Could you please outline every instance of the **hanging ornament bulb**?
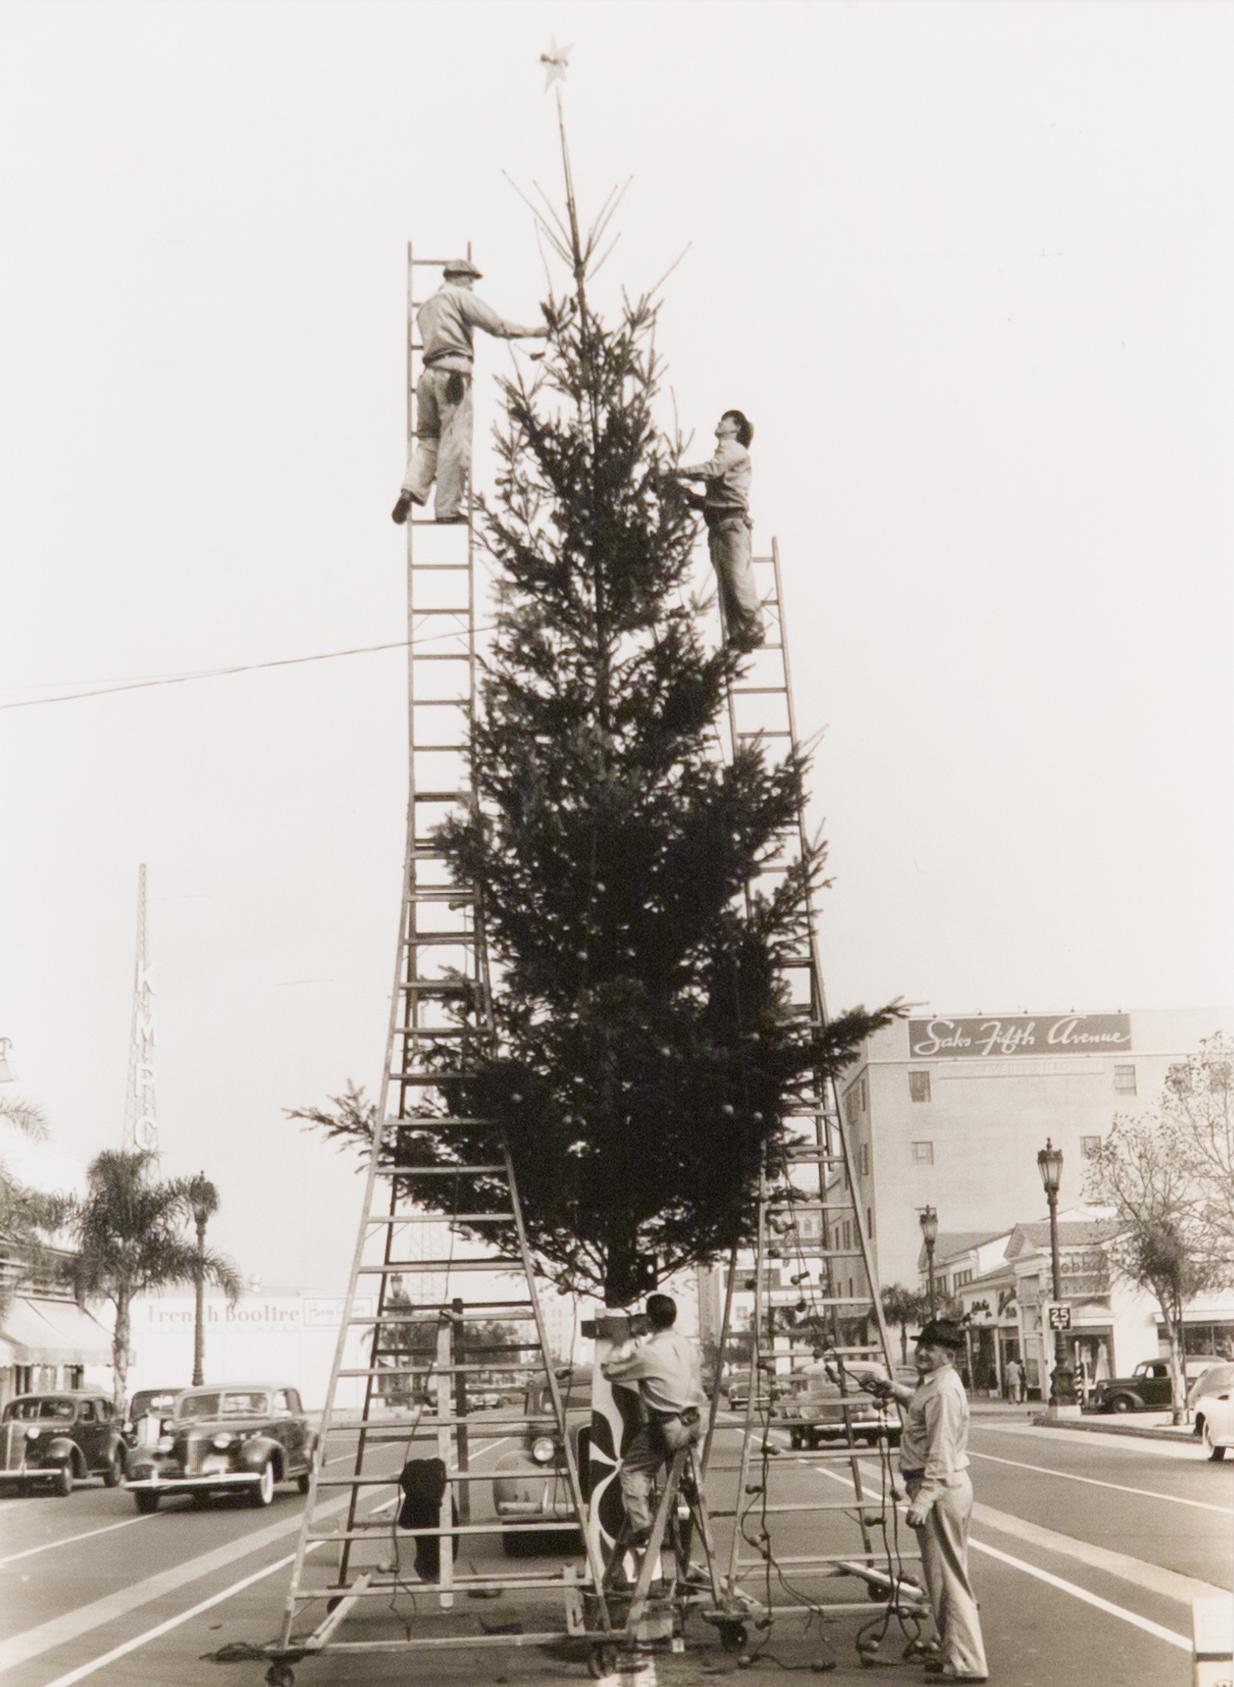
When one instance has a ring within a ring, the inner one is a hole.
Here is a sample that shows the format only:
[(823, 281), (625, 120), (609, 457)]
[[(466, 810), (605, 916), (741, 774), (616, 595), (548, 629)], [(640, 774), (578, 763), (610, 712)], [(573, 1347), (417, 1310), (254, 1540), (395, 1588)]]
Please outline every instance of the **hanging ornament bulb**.
[(723, 1104), (720, 1108), (721, 1114), (726, 1117), (730, 1117), (734, 1116), (735, 1108), (730, 1104)]

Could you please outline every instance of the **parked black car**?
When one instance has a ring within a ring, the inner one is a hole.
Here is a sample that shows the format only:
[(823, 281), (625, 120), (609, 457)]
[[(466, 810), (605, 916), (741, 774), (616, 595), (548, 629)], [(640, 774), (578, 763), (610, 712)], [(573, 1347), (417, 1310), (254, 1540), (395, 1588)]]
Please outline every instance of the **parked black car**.
[(24, 1491), (37, 1484), (46, 1485), (58, 1496), (68, 1497), (75, 1481), (100, 1475), (108, 1488), (118, 1486), (125, 1474), (125, 1450), (121, 1420), (110, 1397), (88, 1391), (49, 1391), (18, 1396), (6, 1403), (0, 1422), (0, 1483), (16, 1483)]

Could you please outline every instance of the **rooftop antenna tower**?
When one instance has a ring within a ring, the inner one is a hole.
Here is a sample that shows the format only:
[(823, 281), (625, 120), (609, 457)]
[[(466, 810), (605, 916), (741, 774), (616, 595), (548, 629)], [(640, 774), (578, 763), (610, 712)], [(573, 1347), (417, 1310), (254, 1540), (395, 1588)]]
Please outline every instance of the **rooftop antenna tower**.
[(159, 1151), (155, 1096), (153, 987), (150, 978), (151, 967), (147, 947), (147, 866), (141, 863), (138, 875), (137, 925), (132, 1011), (122, 1147), (126, 1152), (143, 1151), (157, 1155)]

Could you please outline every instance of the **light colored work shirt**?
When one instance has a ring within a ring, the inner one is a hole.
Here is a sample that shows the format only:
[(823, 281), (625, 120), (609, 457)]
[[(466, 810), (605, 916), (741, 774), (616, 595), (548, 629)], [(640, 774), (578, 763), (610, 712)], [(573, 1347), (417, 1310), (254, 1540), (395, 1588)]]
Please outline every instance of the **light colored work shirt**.
[(704, 1403), (697, 1350), (691, 1340), (671, 1328), (657, 1331), (636, 1342), (619, 1347), (601, 1367), (606, 1378), (627, 1385), (637, 1385), (645, 1404), (654, 1411), (673, 1413)]
[(954, 1486), (969, 1466), (967, 1447), (969, 1408), (963, 1384), (953, 1365), (947, 1365), (923, 1378), (906, 1407), (899, 1453), (901, 1471), (925, 1470), (915, 1503), (925, 1510), (945, 1487)]
[(528, 336), (538, 331), (505, 320), (470, 290), (446, 282), (422, 305), (416, 317), (427, 366), (434, 368), (470, 373), (473, 363), (473, 331), (476, 326), (493, 336), (510, 339)]
[(748, 514), (752, 472), (750, 453), (733, 438), (719, 440), (714, 456), (702, 463), (683, 467), (677, 471), (682, 478), (705, 480), (705, 509), (717, 512), (726, 511)]

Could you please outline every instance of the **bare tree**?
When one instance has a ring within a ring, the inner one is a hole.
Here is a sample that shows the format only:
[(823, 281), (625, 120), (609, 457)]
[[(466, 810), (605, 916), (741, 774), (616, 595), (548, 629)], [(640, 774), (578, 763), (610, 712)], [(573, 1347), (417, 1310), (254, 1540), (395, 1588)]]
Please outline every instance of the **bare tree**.
[(1194, 1055), (1170, 1069), (1161, 1102), (1162, 1127), (1186, 1182), (1185, 1204), (1190, 1218), (1207, 1238), (1212, 1251), (1234, 1262), (1234, 1040), (1223, 1033), (1203, 1041)]
[(1230, 1275), (1228, 1262), (1215, 1253), (1195, 1214), (1191, 1180), (1178, 1150), (1176, 1136), (1161, 1118), (1150, 1114), (1135, 1118), (1120, 1115), (1091, 1161), (1087, 1189), (1090, 1198), (1113, 1207), (1120, 1228), (1108, 1246), (1112, 1269), (1126, 1281), (1155, 1297), (1165, 1325), (1170, 1351), (1173, 1422), (1183, 1421), (1186, 1394), (1183, 1321), (1184, 1306), (1191, 1297), (1226, 1280)]

